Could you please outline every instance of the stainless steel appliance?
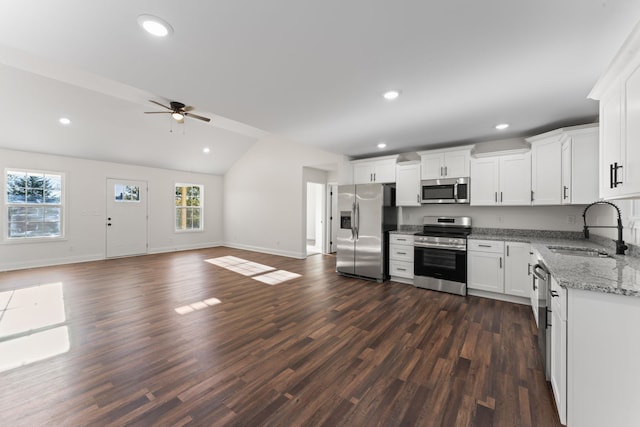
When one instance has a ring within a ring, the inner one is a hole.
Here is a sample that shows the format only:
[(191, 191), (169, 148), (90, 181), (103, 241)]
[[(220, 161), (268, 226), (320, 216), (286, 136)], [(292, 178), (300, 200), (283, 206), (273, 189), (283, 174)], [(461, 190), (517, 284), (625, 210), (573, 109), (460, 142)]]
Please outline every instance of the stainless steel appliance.
[(397, 210), (395, 206), (395, 184), (363, 184), (361, 185), (343, 185), (338, 187), (338, 206), (340, 221), (337, 236), (337, 258), (336, 269), (338, 273), (348, 275), (374, 279), (381, 282), (389, 278), (388, 265), (388, 232), (397, 229)]
[(539, 257), (537, 262), (533, 267), (532, 272), (533, 276), (532, 283), (532, 291), (531, 298), (534, 311), (534, 315), (538, 329), (538, 345), (543, 361), (547, 380), (550, 379), (551, 349), (551, 321), (552, 319), (550, 307), (551, 303), (550, 284), (550, 274), (548, 269)]
[(462, 295), (467, 295), (467, 237), (471, 232), (471, 217), (446, 217), (424, 216), (423, 221), (423, 232), (415, 234), (414, 241), (414, 285), (423, 288)]
[(449, 203), (447, 204), (458, 203), (470, 203), (470, 178), (466, 177), (460, 178), (439, 179), (429, 180), (425, 180), (421, 181), (421, 203), (426, 204)]

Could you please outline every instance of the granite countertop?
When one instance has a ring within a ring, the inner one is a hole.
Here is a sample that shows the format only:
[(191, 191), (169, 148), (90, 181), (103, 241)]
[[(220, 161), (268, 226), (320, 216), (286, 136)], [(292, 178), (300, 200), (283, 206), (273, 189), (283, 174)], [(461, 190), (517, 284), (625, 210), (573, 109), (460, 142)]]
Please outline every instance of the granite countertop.
[[(615, 250), (608, 239), (593, 238), (588, 240), (581, 237), (581, 233), (574, 234), (562, 232), (553, 234), (555, 232), (533, 232), (529, 234), (523, 232), (511, 234), (500, 232), (494, 234), (490, 232), (478, 232), (474, 231), (468, 239), (514, 241), (531, 243), (533, 248), (537, 251), (553, 277), (561, 287), (640, 297), (640, 257), (628, 255), (615, 255)], [(610, 256), (605, 258), (595, 257), (587, 257), (575, 255), (558, 254), (549, 250), (549, 246), (555, 246), (571, 248), (589, 248), (605, 252)]]

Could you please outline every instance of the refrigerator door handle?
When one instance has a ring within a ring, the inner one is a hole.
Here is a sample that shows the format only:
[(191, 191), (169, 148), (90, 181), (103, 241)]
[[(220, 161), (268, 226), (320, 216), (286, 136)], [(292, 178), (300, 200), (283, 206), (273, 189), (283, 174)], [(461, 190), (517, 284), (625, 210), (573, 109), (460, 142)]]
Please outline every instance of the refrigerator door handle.
[(355, 224), (355, 239), (357, 240), (359, 237), (360, 214), (360, 212), (359, 203), (356, 202), (355, 207), (356, 211), (355, 218), (356, 219)]
[(352, 214), (351, 219), (352, 217), (351, 226), (352, 240), (354, 240), (354, 242), (356, 237), (355, 232), (356, 225), (355, 222), (356, 202), (353, 202), (352, 205)]

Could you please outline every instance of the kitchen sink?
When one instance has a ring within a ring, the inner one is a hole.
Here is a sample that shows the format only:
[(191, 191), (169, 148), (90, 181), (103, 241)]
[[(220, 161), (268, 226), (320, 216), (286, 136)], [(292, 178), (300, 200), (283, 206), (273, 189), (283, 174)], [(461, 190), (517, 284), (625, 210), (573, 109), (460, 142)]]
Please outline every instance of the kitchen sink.
[(610, 255), (604, 251), (595, 249), (587, 248), (564, 247), (558, 246), (548, 246), (547, 248), (552, 252), (557, 254), (577, 256), (587, 257), (602, 258), (610, 258)]

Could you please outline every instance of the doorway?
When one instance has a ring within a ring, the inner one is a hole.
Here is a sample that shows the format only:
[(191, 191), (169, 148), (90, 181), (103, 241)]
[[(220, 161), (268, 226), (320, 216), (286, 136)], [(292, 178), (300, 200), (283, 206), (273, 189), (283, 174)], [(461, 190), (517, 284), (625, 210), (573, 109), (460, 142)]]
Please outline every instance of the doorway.
[(147, 183), (143, 181), (137, 181), (117, 179), (107, 179), (106, 240), (106, 258), (147, 254)]
[(307, 182), (307, 197), (306, 252), (306, 256), (323, 253), (325, 229), (324, 230), (325, 206), (325, 198), (326, 184)]

